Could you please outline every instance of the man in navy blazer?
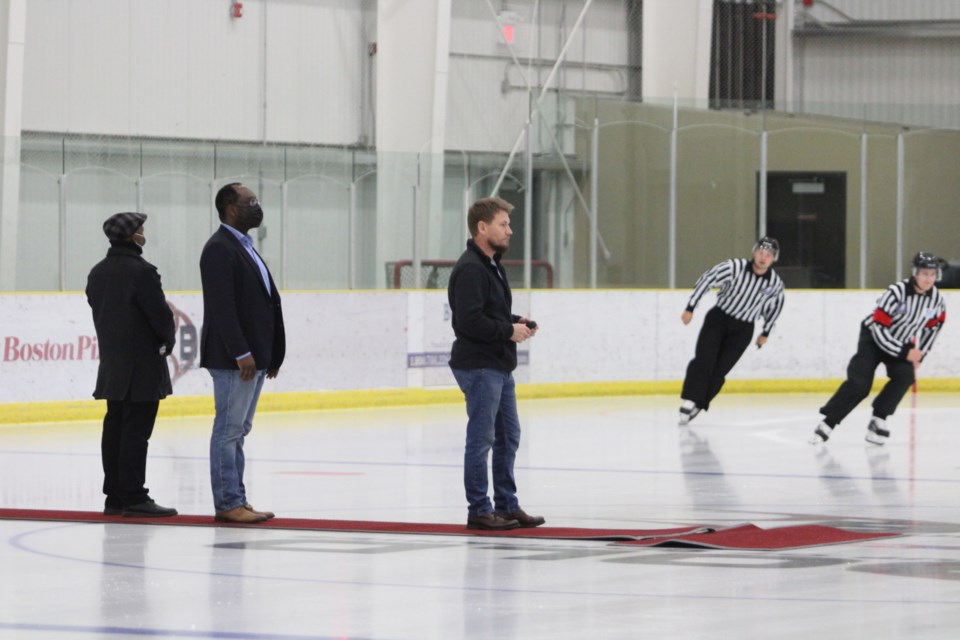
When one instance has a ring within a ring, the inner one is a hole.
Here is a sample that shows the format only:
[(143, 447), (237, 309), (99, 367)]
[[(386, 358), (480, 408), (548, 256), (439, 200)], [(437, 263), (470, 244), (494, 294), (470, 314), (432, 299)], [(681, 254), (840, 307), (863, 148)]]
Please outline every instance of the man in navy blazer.
[(254, 248), (248, 231), (262, 224), (263, 213), (255, 193), (240, 183), (231, 183), (220, 189), (216, 196), (215, 203), (222, 225), (207, 242), (201, 254), (200, 265), (204, 304), (204, 317), (201, 335), (201, 367), (207, 368), (213, 378), (216, 416), (213, 425), (210, 454), (212, 488), (217, 521), (247, 523), (264, 521), (275, 516), (272, 512), (254, 510), (247, 499), (244, 482), (244, 439), (250, 433), (260, 393), (265, 379), (277, 376), (285, 354), (285, 336), (280, 295), (266, 265)]

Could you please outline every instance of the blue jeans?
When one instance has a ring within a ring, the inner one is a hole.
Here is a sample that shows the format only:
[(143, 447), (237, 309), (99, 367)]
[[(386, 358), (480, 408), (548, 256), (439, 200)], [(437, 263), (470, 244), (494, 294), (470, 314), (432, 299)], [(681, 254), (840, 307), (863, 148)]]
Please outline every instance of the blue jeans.
[(265, 379), (266, 371), (258, 371), (253, 379), (248, 381), (240, 381), (239, 370), (209, 369), (214, 384), (215, 416), (210, 445), (210, 463), (211, 481), (215, 511), (227, 511), (248, 504), (243, 479), (245, 461), (243, 446), (245, 437), (250, 433), (260, 393)]
[(514, 464), (520, 440), (520, 425), (518, 416), (514, 380), (511, 373), (487, 368), (483, 369), (451, 369), (459, 386), (465, 395), (468, 419), (464, 460), (464, 482), (469, 515), (483, 515), (492, 512), (491, 502), (487, 495), (488, 487), (487, 461), (489, 452), (493, 448), (492, 467), (494, 490), (494, 503), (498, 512), (511, 512), (519, 509), (514, 473)]

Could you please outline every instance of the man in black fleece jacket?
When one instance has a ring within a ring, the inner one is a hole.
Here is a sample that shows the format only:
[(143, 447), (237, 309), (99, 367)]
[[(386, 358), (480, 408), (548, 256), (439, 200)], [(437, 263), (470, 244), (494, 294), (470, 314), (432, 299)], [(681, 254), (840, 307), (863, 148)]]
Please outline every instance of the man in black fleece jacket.
[[(511, 313), (512, 297), (505, 270), (500, 263), (501, 257), (508, 249), (510, 236), (509, 214), (513, 206), (500, 198), (485, 198), (473, 203), (468, 213), (468, 227), (472, 237), (449, 277), (448, 296), (455, 338), (449, 363), (459, 386), (465, 395), (468, 418), (464, 464), (464, 482), (468, 507), (467, 527), (471, 529), (496, 530), (539, 526), (545, 522), (543, 517), (527, 515), (520, 507), (516, 494), (514, 463), (520, 439), (520, 427), (512, 372), (517, 366), (516, 345), (536, 335), (537, 323)], [(487, 460), (491, 447), (495, 511), (488, 496)]]

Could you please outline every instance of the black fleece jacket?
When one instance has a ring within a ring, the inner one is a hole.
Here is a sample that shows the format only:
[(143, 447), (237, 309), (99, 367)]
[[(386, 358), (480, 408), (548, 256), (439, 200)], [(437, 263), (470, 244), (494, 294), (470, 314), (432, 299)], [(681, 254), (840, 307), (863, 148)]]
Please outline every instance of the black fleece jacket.
[(512, 314), (512, 295), (505, 270), (500, 263), (501, 255), (497, 252), (492, 260), (469, 238), (466, 249), (457, 262), (450, 276), (448, 288), (448, 299), (452, 314), (452, 324), (456, 338), (453, 344), (449, 365), (455, 369), (469, 369), (492, 368), (507, 372), (513, 371), (517, 366), (516, 343), (511, 340), (514, 325), (521, 317)]

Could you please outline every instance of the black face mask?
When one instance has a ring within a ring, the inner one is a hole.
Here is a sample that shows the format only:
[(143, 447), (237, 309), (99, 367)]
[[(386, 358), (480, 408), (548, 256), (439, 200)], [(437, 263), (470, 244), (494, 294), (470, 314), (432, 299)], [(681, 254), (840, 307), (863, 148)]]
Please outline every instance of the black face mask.
[(258, 202), (257, 204), (250, 206), (237, 205), (239, 212), (239, 221), (248, 228), (255, 228), (260, 226), (263, 220), (263, 211)]

